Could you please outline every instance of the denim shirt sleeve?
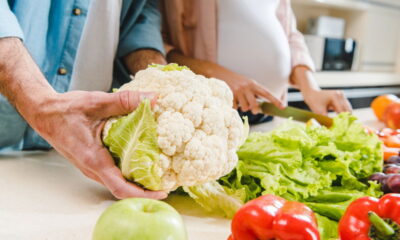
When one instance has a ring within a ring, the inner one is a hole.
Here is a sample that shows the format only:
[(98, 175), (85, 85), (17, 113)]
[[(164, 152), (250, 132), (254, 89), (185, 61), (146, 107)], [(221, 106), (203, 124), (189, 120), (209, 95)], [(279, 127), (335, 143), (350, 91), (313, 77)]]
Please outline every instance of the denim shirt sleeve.
[[(148, 0), (143, 2), (144, 5), (142, 10), (137, 18), (132, 17), (132, 15), (128, 14), (122, 19), (121, 26), (120, 41), (118, 50), (117, 57), (122, 57), (136, 50), (141, 49), (153, 49), (158, 51), (164, 54), (164, 50), (163, 45), (161, 34), (161, 18), (160, 13), (158, 9), (158, 0)], [(134, 8), (126, 11), (133, 11), (138, 7), (132, 2), (130, 8)]]
[(23, 39), (23, 33), (16, 17), (10, 9), (9, 5), (7, 0), (0, 0), (0, 38), (9, 37), (16, 37), (22, 39)]

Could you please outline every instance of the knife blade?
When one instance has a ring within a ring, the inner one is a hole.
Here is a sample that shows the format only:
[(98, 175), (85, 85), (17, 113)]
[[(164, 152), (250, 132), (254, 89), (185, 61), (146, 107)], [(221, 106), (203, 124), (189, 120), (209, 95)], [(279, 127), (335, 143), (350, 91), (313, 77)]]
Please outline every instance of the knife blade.
[(312, 112), (305, 110), (297, 108), (291, 107), (287, 107), (284, 109), (280, 109), (271, 103), (267, 102), (263, 102), (259, 105), (263, 113), (267, 115), (276, 116), (286, 118), (290, 118), (290, 117), (297, 121), (304, 122), (306, 122), (312, 119), (314, 119), (322, 125), (329, 127), (332, 126), (333, 122), (332, 118), (329, 117), (324, 115), (316, 114)]

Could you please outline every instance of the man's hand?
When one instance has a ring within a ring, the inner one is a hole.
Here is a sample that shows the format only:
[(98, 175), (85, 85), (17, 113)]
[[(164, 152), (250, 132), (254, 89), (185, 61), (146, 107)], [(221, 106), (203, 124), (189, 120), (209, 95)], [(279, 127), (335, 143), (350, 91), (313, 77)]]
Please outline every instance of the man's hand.
[(208, 77), (212, 77), (220, 79), (226, 82), (232, 91), (234, 96), (234, 100), (233, 104), (235, 108), (239, 107), (242, 111), (246, 112), (250, 110), (255, 114), (260, 112), (259, 105), (257, 99), (259, 98), (267, 100), (274, 104), (280, 108), (284, 108), (286, 106), (281, 101), (269, 92), (269, 90), (259, 84), (255, 81), (214, 63), (185, 56), (177, 51), (171, 51), (167, 56), (168, 62), (175, 62), (181, 65), (186, 65), (194, 72)]
[(40, 107), (40, 110), (32, 111), (31, 126), (59, 152), (67, 158), (88, 177), (106, 186), (116, 198), (141, 197), (160, 199), (165, 198), (168, 194), (161, 192), (146, 191), (131, 183), (125, 180), (110, 154), (103, 144), (101, 138), (102, 129), (108, 117), (123, 115), (130, 113), (137, 107), (143, 98), (155, 99), (152, 94), (127, 91), (113, 93), (74, 91), (58, 95)]
[(145, 191), (137, 186), (125, 180), (122, 175), (120, 170), (115, 166), (114, 161), (107, 150), (103, 145), (101, 139), (102, 128), (107, 118), (128, 113), (134, 110), (142, 98), (154, 98), (147, 93), (130, 92), (107, 93), (99, 92), (85, 92), (81, 91), (59, 94), (54, 91), (30, 56), (20, 40), (15, 38), (0, 39), (0, 93), (6, 96), (28, 123), (57, 150), (68, 159), (86, 175), (104, 185), (118, 198), (136, 197), (165, 198), (166, 194), (162, 192), (155, 192)]
[(293, 70), (291, 76), (291, 82), (300, 89), (304, 98), (305, 103), (309, 106), (312, 111), (316, 113), (326, 115), (330, 109), (338, 113), (343, 112), (351, 112), (352, 110), (351, 105), (345, 96), (342, 91), (334, 90), (321, 90), (315, 81), (311, 71), (307, 67), (303, 66), (296, 66)]

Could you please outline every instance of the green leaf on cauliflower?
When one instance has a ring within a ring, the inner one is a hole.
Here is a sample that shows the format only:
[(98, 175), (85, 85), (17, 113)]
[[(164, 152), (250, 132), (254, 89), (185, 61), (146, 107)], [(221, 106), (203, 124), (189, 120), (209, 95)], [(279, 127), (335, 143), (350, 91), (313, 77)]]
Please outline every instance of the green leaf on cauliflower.
[(144, 100), (135, 111), (127, 115), (116, 120), (111, 126), (107, 134), (104, 138), (104, 142), (111, 152), (117, 159), (123, 175), (126, 179), (133, 181), (142, 185), (146, 188), (152, 190), (159, 190), (161, 187), (161, 182), (159, 158), (160, 152), (157, 142), (157, 124), (151, 109), (151, 105), (149, 100)]
[(157, 68), (163, 71), (174, 71), (191, 70), (186, 66), (181, 66), (175, 63), (169, 63), (171, 64), (164, 65), (156, 64), (152, 64), (148, 67)]
[(231, 219), (238, 209), (243, 205), (245, 194), (242, 190), (234, 190), (224, 187), (217, 182), (213, 181), (201, 185), (189, 187), (183, 187), (183, 190), (200, 205), (207, 211), (215, 213), (220, 214)]

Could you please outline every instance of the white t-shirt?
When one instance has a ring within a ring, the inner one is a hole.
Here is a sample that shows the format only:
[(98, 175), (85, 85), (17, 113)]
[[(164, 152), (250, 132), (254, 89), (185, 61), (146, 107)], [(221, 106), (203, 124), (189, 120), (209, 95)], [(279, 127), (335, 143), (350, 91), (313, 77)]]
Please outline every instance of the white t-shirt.
[(281, 97), (286, 93), (291, 69), (291, 60), (289, 44), (282, 26), (277, 17), (276, 11), (280, 0), (218, 0), (218, 63), (223, 66), (236, 72), (255, 80), (268, 89), (277, 97)]
[(81, 38), (78, 49), (73, 69), (71, 82), (69, 90), (83, 90), (92, 91), (96, 90), (103, 91), (108, 91), (111, 87), (113, 76), (113, 64), (118, 46), (119, 39), (120, 17), (122, 5), (122, 0), (91, 0), (91, 4), (89, 8), (88, 14)]

